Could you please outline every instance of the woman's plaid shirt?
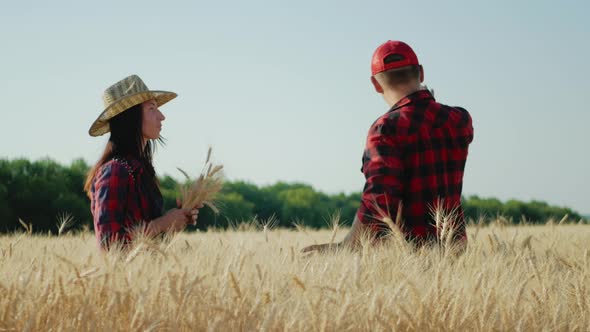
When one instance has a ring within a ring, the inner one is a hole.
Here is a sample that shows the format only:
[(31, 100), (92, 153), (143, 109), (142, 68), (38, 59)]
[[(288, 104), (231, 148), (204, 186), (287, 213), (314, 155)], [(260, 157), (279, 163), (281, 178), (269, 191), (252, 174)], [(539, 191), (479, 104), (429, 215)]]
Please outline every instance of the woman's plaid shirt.
[(91, 190), (91, 211), (93, 215), (95, 234), (100, 247), (107, 250), (112, 242), (127, 244), (132, 238), (132, 231), (139, 226), (145, 226), (149, 221), (162, 215), (163, 198), (158, 188), (150, 188), (147, 184), (143, 165), (136, 159), (129, 157), (124, 159), (116, 158), (110, 160), (100, 167), (96, 174)]
[(362, 168), (366, 182), (357, 216), (361, 223), (368, 226), (377, 235), (381, 234), (386, 227), (382, 220), (385, 214), (395, 221), (400, 201), (402, 208), (402, 230), (408, 239), (414, 239), (420, 241), (429, 241), (436, 238), (436, 230), (431, 212), (433, 206), (442, 206), (448, 211), (455, 209), (458, 214), (459, 237), (466, 239), (461, 199), (463, 176), (469, 145), (473, 139), (473, 130), (471, 117), (465, 109), (438, 104), (429, 91), (421, 90), (402, 99), (372, 125), (368, 135)]

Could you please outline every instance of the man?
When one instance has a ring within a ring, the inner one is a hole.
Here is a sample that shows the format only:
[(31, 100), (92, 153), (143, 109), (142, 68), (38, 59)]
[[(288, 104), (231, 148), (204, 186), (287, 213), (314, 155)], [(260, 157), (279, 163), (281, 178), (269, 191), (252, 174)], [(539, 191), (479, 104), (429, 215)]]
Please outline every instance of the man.
[(323, 251), (344, 246), (358, 246), (362, 233), (369, 233), (374, 238), (379, 238), (395, 227), (401, 231), (407, 240), (422, 245), (436, 242), (440, 237), (441, 227), (436, 225), (433, 213), (437, 211), (447, 216), (445, 227), (454, 229), (453, 241), (464, 244), (466, 240), (465, 225), (460, 201), (464, 171), (469, 145), (473, 139), (472, 121), (468, 112), (464, 108), (447, 106), (436, 102), (431, 92), (420, 87), (424, 77), (424, 71), (411, 47), (402, 41), (387, 41), (375, 50), (372, 60), (372, 83), (376, 91), (381, 94), (391, 109), (375, 121), (369, 131), (364, 154), (362, 170), (366, 179), (360, 205), (350, 232), (342, 243), (316, 245), (305, 248), (303, 252)]

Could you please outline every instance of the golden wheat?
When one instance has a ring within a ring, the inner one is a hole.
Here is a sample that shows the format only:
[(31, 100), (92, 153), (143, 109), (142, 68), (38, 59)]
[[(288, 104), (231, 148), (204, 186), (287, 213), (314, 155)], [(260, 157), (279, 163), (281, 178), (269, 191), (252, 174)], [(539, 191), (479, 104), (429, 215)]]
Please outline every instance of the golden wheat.
[(219, 212), (215, 204), (215, 200), (216, 196), (223, 187), (222, 165), (214, 165), (211, 161), (212, 148), (209, 148), (206, 161), (199, 175), (196, 179), (192, 180), (186, 172), (178, 167), (178, 169), (186, 178), (185, 184), (181, 184), (179, 187), (181, 198), (181, 208), (192, 209), (198, 208), (203, 205), (210, 207), (215, 213)]
[[(461, 256), (441, 255), (441, 247), (414, 249), (391, 241), (378, 246), (369, 246), (370, 240), (362, 241), (363, 249), (353, 252), (346, 249), (306, 258), (296, 253), (313, 239), (327, 243), (334, 239), (334, 229), (321, 231), (272, 230), (220, 231), (177, 235), (162, 242), (147, 239), (136, 242), (130, 250), (101, 254), (97, 249), (93, 234), (87, 232), (67, 233), (58, 236), (41, 236), (22, 233), (0, 236), (0, 331), (48, 330), (105, 331), (141, 330), (216, 331), (308, 331), (313, 330), (340, 331), (498, 331), (588, 331), (590, 327), (590, 229), (587, 225), (558, 224), (542, 226), (501, 226), (493, 223), (488, 226), (474, 225), (468, 227), (469, 243)], [(335, 238), (340, 239), (346, 230), (341, 228)]]

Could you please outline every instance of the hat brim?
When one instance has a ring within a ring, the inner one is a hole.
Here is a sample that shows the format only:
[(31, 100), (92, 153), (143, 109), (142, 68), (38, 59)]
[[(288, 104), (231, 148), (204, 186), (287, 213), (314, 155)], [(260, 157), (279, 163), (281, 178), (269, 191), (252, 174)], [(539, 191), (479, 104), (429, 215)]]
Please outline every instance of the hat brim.
[(160, 107), (178, 96), (175, 92), (163, 91), (153, 90), (155, 91), (146, 91), (123, 97), (113, 103), (100, 114), (89, 129), (89, 134), (92, 136), (100, 136), (109, 132), (110, 130), (109, 120), (128, 109), (151, 99), (155, 99), (156, 102)]

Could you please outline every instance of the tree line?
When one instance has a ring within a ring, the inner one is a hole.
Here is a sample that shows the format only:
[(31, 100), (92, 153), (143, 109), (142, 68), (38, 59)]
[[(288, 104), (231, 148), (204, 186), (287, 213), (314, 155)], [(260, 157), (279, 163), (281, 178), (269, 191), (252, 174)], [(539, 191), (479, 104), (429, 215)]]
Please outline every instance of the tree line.
[[(88, 198), (83, 191), (83, 185), (89, 166), (83, 159), (74, 160), (68, 167), (49, 159), (31, 161), (24, 159), (0, 159), (0, 232), (9, 232), (22, 228), (20, 220), (33, 226), (33, 231), (42, 232), (57, 232), (58, 219), (68, 213), (76, 221), (72, 228), (93, 228)], [(218, 204), (222, 213), (216, 215), (211, 209), (205, 208), (200, 212), (198, 226), (190, 228), (206, 229), (210, 227), (223, 228), (243, 222), (274, 220), (275, 225), (281, 227), (293, 227), (294, 223), (316, 228), (325, 227), (333, 214), (339, 212), (343, 222), (351, 222), (359, 205), (360, 199), (360, 192), (349, 194), (340, 193), (331, 195), (320, 192), (308, 184), (279, 182), (272, 185), (260, 187), (254, 184), (242, 181), (227, 181), (219, 197)], [(553, 206), (541, 201), (524, 202), (516, 200), (504, 202), (494, 198), (481, 198), (477, 196), (463, 197), (463, 206), (466, 218), (475, 219), (503, 216), (510, 222), (517, 223), (523, 220), (532, 223), (542, 223), (552, 218), (558, 220), (567, 215), (569, 219), (577, 221), (582, 218), (580, 214), (568, 208)], [(159, 178), (165, 209), (174, 208), (178, 190), (178, 182), (170, 176), (164, 176)]]

